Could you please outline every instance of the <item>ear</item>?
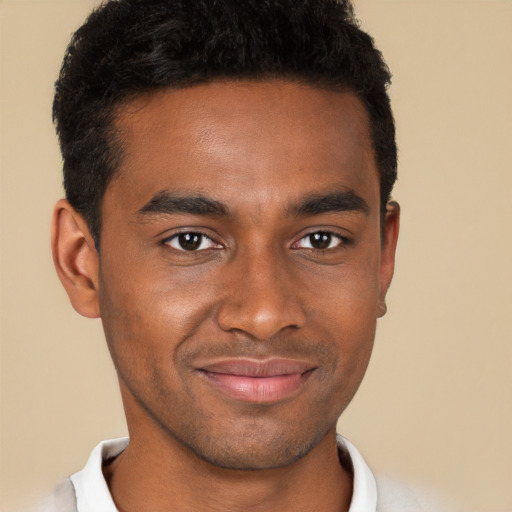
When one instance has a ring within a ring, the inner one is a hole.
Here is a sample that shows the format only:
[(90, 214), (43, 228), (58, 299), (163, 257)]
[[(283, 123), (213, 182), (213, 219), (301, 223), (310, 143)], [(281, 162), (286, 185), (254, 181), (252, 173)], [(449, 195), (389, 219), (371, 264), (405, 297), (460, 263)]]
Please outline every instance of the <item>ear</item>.
[(85, 221), (73, 208), (67, 200), (60, 200), (55, 206), (52, 219), (51, 241), (54, 264), (58, 275), (69, 297), (71, 304), (77, 312), (86, 317), (96, 318), (100, 316), (99, 299), (99, 257), (95, 247), (94, 241)]
[(379, 317), (384, 316), (386, 309), (385, 298), (393, 276), (395, 263), (395, 255), (399, 231), (400, 217), (400, 207), (397, 202), (391, 201), (386, 206), (385, 218), (383, 220), (384, 224), (382, 233), (380, 271)]

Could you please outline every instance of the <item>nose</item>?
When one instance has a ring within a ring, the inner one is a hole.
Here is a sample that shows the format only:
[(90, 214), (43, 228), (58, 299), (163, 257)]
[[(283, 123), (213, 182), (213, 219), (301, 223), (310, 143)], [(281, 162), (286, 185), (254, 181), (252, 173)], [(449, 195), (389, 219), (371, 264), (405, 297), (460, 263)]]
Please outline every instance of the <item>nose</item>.
[(298, 329), (304, 326), (306, 316), (297, 289), (295, 281), (290, 271), (277, 255), (269, 251), (270, 254), (240, 255), (239, 260), (231, 263), (230, 276), (223, 300), (218, 310), (218, 324), (224, 331), (238, 331), (243, 332), (258, 340), (266, 340), (283, 330), (289, 328)]

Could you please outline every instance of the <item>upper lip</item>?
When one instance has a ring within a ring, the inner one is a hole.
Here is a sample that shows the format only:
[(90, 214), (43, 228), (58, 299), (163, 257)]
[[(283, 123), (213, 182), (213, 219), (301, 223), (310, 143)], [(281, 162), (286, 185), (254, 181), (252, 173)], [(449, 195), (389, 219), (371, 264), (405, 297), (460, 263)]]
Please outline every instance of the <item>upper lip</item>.
[(222, 374), (260, 378), (297, 374), (301, 374), (314, 369), (315, 365), (310, 362), (292, 359), (280, 358), (276, 358), (261, 360), (246, 358), (235, 358), (214, 361), (201, 365), (198, 369), (203, 371)]

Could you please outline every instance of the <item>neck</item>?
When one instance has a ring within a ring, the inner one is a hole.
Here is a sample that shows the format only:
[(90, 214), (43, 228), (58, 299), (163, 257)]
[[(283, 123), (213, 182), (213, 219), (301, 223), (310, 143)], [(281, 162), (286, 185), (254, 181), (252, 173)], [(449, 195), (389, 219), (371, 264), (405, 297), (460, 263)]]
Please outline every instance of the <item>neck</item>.
[(352, 492), (352, 478), (348, 471), (342, 468), (338, 458), (334, 433), (330, 433), (303, 458), (287, 467), (268, 470), (242, 471), (218, 468), (200, 459), (172, 439), (162, 444), (153, 442), (151, 446), (132, 437), (128, 448), (103, 470), (119, 512), (143, 511), (160, 512), (168, 511), (189, 512), (200, 510), (206, 512), (234, 511), (259, 512), (289, 511), (297, 512), (319, 510), (326, 512), (348, 511)]
[(235, 470), (218, 467), (200, 458), (153, 421), (138, 407), (130, 407), (124, 399), (131, 440), (125, 451), (112, 461), (104, 464), (104, 474), (117, 508), (121, 512), (195, 512), (199, 510), (206, 512), (226, 512), (243, 510), (247, 512), (310, 512), (315, 510), (325, 512), (348, 512), (352, 493), (352, 471), (343, 468), (339, 460), (336, 439), (335, 426), (303, 457), (284, 467), (261, 470)]

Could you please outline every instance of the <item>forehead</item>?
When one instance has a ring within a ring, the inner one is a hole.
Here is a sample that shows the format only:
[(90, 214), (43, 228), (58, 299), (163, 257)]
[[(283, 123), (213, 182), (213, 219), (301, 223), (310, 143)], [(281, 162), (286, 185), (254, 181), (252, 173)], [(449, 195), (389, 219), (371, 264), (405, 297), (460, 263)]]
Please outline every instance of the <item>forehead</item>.
[(368, 116), (360, 100), (352, 92), (339, 92), (278, 80), (266, 82), (219, 82), (178, 90), (165, 90), (136, 98), (121, 109), (116, 121), (123, 147), (123, 158), (119, 173), (107, 190), (121, 187), (126, 200), (141, 204), (161, 189), (214, 194), (221, 201), (223, 193), (230, 194), (229, 202), (270, 203), (284, 197), (303, 194), (306, 190), (324, 192), (326, 187), (357, 189), (360, 195), (378, 195), (378, 177), (371, 143)]

